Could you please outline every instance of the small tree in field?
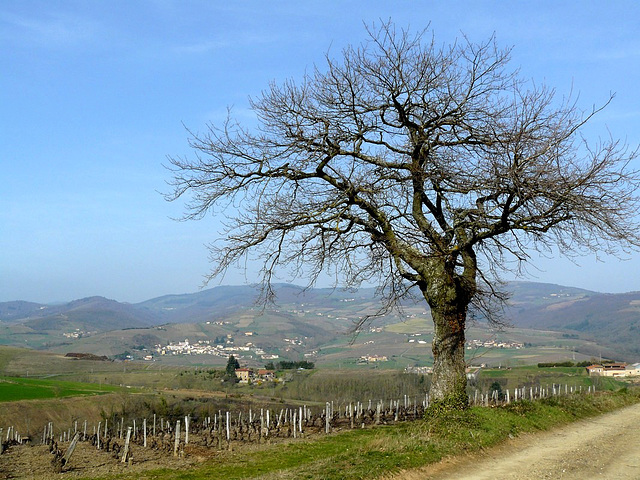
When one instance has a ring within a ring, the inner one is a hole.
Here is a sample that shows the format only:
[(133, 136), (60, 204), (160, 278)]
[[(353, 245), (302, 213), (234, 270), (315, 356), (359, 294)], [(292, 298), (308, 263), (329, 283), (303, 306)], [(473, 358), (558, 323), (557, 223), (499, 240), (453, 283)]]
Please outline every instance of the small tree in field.
[(174, 189), (169, 200), (189, 196), (186, 218), (196, 219), (232, 206), (223, 240), (211, 246), (213, 278), (252, 255), (262, 261), (261, 280), (267, 299), (272, 294), (271, 281), (278, 268), (289, 265), (293, 277), (306, 276), (312, 286), (322, 272), (334, 272), (338, 283), (354, 288), (365, 282), (380, 285), (383, 313), (414, 291), (428, 303), (434, 324), (432, 398), (454, 407), (466, 406), (465, 329), (469, 308), (480, 309), (491, 321), (500, 321), (495, 306), (506, 298), (500, 289), (499, 273), (507, 270), (519, 273), (532, 251), (548, 252), (557, 247), (560, 254), (570, 256), (587, 252), (619, 253), (640, 246), (637, 217), (639, 174), (629, 164), (637, 155), (614, 139), (587, 145), (579, 130), (599, 109), (582, 114), (571, 100), (557, 100), (552, 89), (525, 81), (508, 68), (509, 51), (499, 50), (492, 39), (479, 45), (466, 40), (451, 46), (439, 46), (422, 35), (396, 31), (392, 23), (369, 29), (369, 40), (360, 46), (346, 48), (338, 60), (331, 59), (298, 82), (273, 84), (251, 103), (260, 125), (248, 130), (232, 120), (191, 137), (194, 159), (170, 158)]

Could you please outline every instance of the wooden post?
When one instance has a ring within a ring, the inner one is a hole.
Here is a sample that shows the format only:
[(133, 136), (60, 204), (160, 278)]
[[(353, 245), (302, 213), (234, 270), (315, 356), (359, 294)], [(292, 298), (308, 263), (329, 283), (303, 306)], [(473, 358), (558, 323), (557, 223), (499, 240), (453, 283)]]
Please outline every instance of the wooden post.
[(325, 416), (325, 432), (326, 434), (330, 433), (330, 403), (326, 401)]
[(226, 413), (226, 438), (229, 445), (230, 443), (230, 414), (228, 410)]
[(154, 412), (153, 419), (153, 435), (155, 438), (156, 434), (156, 415)]
[(147, 418), (143, 419), (143, 445), (146, 449), (147, 445), (147, 432), (146, 419)]
[(264, 434), (265, 430), (264, 413), (264, 409), (261, 409), (260, 414), (260, 436), (261, 438)]
[(186, 446), (189, 442), (189, 417), (187, 416), (185, 416), (185, 444)]
[(353, 405), (351, 402), (349, 405), (349, 412), (350, 424), (350, 428), (353, 429), (354, 427), (354, 418)]
[(77, 432), (76, 432), (72, 440), (70, 445), (67, 450), (64, 456), (64, 467), (68, 464), (71, 457), (75, 449), (80, 436), (81, 435)]
[(299, 432), (301, 437), (304, 438), (303, 425), (303, 415), (302, 417), (303, 412), (302, 408), (300, 408), (298, 421), (299, 423)]
[(128, 428), (125, 441), (124, 449), (121, 460), (121, 463), (126, 463), (128, 459), (129, 455), (130, 439), (131, 437), (132, 427), (128, 427)]
[(100, 436), (101, 426), (101, 422), (99, 422), (97, 430), (97, 449), (100, 450)]
[(175, 439), (174, 444), (174, 451), (173, 455), (176, 456), (178, 455), (178, 451), (180, 436), (180, 420), (177, 420), (176, 423)]
[(294, 440), (296, 438), (297, 438), (296, 430), (296, 426), (297, 410), (294, 409), (293, 414), (293, 428), (292, 430)]

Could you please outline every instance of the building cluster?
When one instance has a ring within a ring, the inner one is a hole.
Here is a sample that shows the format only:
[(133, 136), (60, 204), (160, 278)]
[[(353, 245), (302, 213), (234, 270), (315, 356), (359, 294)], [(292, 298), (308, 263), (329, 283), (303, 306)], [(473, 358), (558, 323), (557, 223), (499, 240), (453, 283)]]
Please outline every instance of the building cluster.
[(467, 341), (466, 346), (467, 350), (478, 348), (508, 348), (519, 349), (524, 348), (524, 344), (519, 342), (508, 341), (488, 340), (483, 340), (474, 339)]
[(76, 329), (72, 332), (63, 333), (63, 336), (67, 338), (72, 338), (76, 339), (89, 336), (98, 332), (89, 332), (81, 331), (80, 329)]
[(409, 336), (408, 343), (428, 344), (429, 343), (426, 339), (416, 338), (422, 336), (422, 333), (415, 333), (410, 335)]
[(586, 367), (589, 376), (600, 376), (617, 377), (640, 376), (640, 363), (631, 364), (631, 365), (624, 363), (608, 363), (606, 364), (594, 364)]
[(247, 384), (268, 381), (275, 381), (276, 379), (275, 373), (273, 370), (269, 370), (263, 369), (255, 370), (251, 368), (239, 368), (235, 370), (235, 374), (239, 381), (239, 383)]
[(388, 360), (387, 356), (381, 355), (364, 355), (360, 357), (359, 362), (362, 363), (369, 363), (384, 362), (388, 361)]
[(268, 354), (262, 349), (250, 342), (245, 343), (245, 345), (239, 346), (232, 343), (219, 344), (213, 343), (209, 340), (200, 340), (195, 343), (190, 343), (188, 339), (184, 341), (175, 343), (172, 342), (164, 346), (159, 344), (155, 346), (158, 354), (163, 355), (211, 355), (226, 358), (231, 354), (241, 359), (243, 354), (247, 355), (252, 354), (257, 356), (264, 360), (269, 360), (278, 359), (279, 355)]

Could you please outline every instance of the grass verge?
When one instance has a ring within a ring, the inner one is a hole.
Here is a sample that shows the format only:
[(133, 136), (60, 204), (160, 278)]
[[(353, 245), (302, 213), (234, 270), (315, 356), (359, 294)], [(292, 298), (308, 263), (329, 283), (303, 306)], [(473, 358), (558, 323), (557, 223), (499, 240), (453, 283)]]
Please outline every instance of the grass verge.
[(440, 460), (445, 457), (493, 446), (518, 433), (550, 429), (576, 420), (596, 415), (636, 403), (640, 400), (640, 393), (624, 389), (614, 393), (601, 393), (594, 395), (573, 395), (534, 402), (522, 401), (500, 408), (472, 408), (467, 411), (452, 413), (424, 421), (360, 430), (351, 430), (318, 439), (276, 444), (230, 452), (222, 452), (214, 459), (188, 471), (157, 470), (135, 475), (141, 479), (167, 479), (194, 480), (214, 478), (237, 479), (257, 478), (262, 479), (370, 479), (407, 469), (417, 468)]

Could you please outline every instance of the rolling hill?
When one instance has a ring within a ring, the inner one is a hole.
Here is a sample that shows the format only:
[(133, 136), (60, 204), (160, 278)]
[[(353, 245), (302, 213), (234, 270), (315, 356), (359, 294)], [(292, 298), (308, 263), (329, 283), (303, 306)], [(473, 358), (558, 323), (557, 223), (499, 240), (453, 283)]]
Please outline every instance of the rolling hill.
[[(136, 304), (121, 303), (101, 297), (90, 297), (59, 305), (44, 305), (20, 301), (0, 303), (0, 344), (26, 346), (60, 352), (82, 351), (111, 356), (134, 350), (142, 352), (178, 341), (205, 342), (223, 338), (259, 345), (265, 351), (292, 358), (319, 351), (327, 358), (351, 348), (353, 355), (361, 351), (349, 343), (349, 332), (356, 320), (364, 315), (375, 313), (379, 307), (374, 288), (349, 291), (331, 289), (305, 289), (292, 285), (276, 285), (277, 300), (275, 305), (256, 305), (259, 289), (254, 286), (221, 286), (191, 294), (167, 295)], [(513, 294), (504, 316), (515, 328), (505, 333), (519, 329), (561, 332), (557, 337), (576, 341), (570, 347), (586, 355), (611, 354), (622, 360), (640, 360), (640, 292), (612, 295), (556, 285), (528, 282), (514, 282), (508, 285)], [(421, 333), (428, 337), (431, 328), (425, 305), (408, 303), (403, 314), (393, 313), (375, 320), (373, 324), (379, 329), (375, 338), (368, 339), (366, 330), (360, 337), (363, 341), (387, 346), (385, 351), (401, 356), (409, 335)], [(490, 327), (479, 321), (475, 328), (485, 329), (475, 336), (492, 335)], [(428, 352), (428, 340), (421, 341), (420, 345)], [(522, 338), (534, 338), (535, 334), (523, 334)]]

